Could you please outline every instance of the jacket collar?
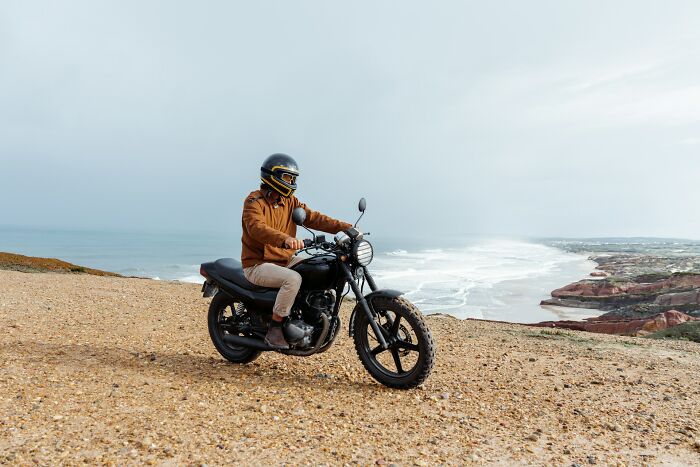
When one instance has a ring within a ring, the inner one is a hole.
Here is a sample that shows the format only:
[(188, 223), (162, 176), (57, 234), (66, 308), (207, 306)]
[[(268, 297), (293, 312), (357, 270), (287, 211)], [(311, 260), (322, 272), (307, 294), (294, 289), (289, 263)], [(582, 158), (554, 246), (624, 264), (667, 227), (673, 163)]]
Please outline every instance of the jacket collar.
[(267, 195), (268, 192), (272, 192), (262, 188), (259, 191), (260, 195), (270, 206), (274, 206), (275, 204), (283, 206), (285, 206), (288, 201), (288, 199), (283, 196), (279, 195), (279, 201), (276, 202), (278, 203), (273, 203), (269, 198)]

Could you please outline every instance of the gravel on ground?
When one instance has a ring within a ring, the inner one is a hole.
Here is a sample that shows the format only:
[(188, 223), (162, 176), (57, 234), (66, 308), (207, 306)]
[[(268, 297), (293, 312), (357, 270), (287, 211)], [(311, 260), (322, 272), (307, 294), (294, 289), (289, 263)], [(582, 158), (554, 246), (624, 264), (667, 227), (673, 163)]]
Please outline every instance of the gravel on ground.
[(346, 465), (524, 464), (545, 465), (694, 465), (700, 464), (700, 347), (697, 343), (610, 336), (435, 316), (427, 318), (438, 347), (435, 370), (423, 387), (408, 391), (393, 390), (377, 384), (364, 370), (346, 333), (350, 304), (343, 305), (344, 331), (331, 351), (304, 359), (267, 352), (251, 364), (239, 366), (224, 362), (210, 342), (206, 325), (207, 302), (194, 284), (85, 275), (0, 271), (0, 464), (31, 464), (282, 465)]

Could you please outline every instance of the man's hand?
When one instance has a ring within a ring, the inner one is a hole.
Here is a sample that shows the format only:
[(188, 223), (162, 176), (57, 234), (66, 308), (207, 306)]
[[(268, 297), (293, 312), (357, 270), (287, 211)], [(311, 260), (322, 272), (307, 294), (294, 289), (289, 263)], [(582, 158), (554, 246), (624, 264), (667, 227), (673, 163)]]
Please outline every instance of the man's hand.
[(294, 249), (296, 250), (304, 248), (304, 244), (303, 241), (302, 241), (290, 236), (284, 241), (284, 248), (290, 249)]

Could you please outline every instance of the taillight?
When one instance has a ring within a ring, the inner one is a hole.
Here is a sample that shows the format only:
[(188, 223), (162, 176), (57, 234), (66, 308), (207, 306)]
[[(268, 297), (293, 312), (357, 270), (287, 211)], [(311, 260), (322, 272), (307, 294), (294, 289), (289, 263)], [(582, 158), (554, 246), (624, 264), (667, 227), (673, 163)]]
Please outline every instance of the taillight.
[(200, 275), (206, 278), (209, 278), (208, 274), (206, 272), (203, 265), (201, 265), (200, 268)]

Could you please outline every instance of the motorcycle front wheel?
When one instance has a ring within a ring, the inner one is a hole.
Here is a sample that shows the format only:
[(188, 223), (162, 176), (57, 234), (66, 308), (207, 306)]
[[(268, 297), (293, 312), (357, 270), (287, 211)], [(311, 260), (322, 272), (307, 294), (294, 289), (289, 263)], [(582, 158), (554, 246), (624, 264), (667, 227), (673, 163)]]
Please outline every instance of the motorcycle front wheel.
[(375, 297), (371, 305), (378, 317), (378, 323), (388, 345), (388, 349), (383, 349), (376, 339), (372, 328), (365, 312), (361, 309), (356, 310), (354, 321), (354, 345), (359, 358), (365, 368), (375, 380), (389, 387), (401, 389), (410, 389), (422, 384), (427, 378), (432, 370), (434, 363), (436, 347), (429, 329), (420, 311), (411, 303), (403, 298)]

